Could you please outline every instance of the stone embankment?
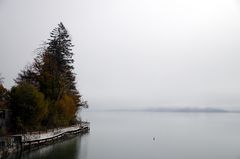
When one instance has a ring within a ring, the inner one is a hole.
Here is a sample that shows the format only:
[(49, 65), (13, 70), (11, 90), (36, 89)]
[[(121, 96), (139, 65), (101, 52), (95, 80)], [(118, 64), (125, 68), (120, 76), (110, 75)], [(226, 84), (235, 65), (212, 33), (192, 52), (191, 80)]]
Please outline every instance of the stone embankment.
[(42, 146), (50, 144), (60, 140), (66, 139), (75, 136), (79, 134), (87, 133), (90, 129), (89, 124), (88, 122), (80, 122), (82, 123), (78, 124), (72, 126), (61, 128), (46, 130), (48, 131), (31, 132), (24, 134), (19, 134), (3, 137), (0, 138), (0, 159), (5, 158), (9, 155), (13, 153), (21, 151), (30, 150), (42, 147)]

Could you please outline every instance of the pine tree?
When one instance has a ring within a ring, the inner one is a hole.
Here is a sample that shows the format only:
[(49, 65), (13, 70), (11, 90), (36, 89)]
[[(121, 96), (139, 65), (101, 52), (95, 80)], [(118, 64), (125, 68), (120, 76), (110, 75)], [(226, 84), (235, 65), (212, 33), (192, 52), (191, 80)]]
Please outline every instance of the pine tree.
[[(74, 61), (72, 57), (73, 56), (72, 49), (73, 45), (71, 41), (70, 37), (66, 29), (62, 23), (60, 23), (57, 28), (54, 29), (51, 33), (51, 35), (48, 43), (47, 44), (49, 45), (47, 49), (48, 55), (49, 56), (51, 56), (53, 61), (51, 62), (55, 63), (55, 70), (52, 71), (54, 78), (55, 78), (59, 80), (58, 87), (61, 90), (57, 90), (58, 94), (56, 98), (58, 101), (64, 93), (64, 91), (66, 91), (73, 94), (79, 97), (79, 93), (76, 88), (75, 75), (73, 72), (74, 66), (73, 68), (73, 63)], [(75, 101), (79, 104), (80, 101)]]
[(19, 74), (18, 78), (15, 80), (18, 85), (25, 83), (27, 83), (32, 85), (39, 90), (39, 92), (44, 94), (45, 99), (48, 104), (48, 116), (45, 121), (41, 122), (50, 127), (67, 126), (75, 121), (75, 115), (79, 107), (84, 106), (81, 105), (80, 94), (76, 87), (75, 75), (73, 72), (74, 67), (73, 66), (73, 54), (72, 49), (73, 45), (70, 37), (67, 30), (61, 22), (50, 34), (50, 38), (45, 44), (34, 60), (33, 64), (29, 66)]

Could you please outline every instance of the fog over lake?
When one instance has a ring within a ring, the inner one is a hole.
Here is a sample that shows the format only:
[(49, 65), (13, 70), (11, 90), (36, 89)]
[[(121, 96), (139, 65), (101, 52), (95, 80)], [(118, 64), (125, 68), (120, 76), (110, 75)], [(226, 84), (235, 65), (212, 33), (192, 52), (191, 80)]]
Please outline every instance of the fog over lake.
[(236, 113), (173, 113), (139, 112), (86, 112), (82, 114), (82, 118), (91, 122), (91, 129), (89, 133), (69, 140), (45, 147), (35, 151), (25, 153), (21, 159), (36, 159), (41, 158), (48, 159), (52, 159), (56, 158), (61, 159), (97, 159), (101, 158), (108, 159), (147, 159), (145, 158), (157, 159), (161, 158), (168, 159), (240, 159), (240, 154), (239, 150), (240, 144), (240, 129), (239, 125), (240, 121), (240, 114)]
[[(240, 19), (240, 0), (37, 0), (0, 0), (0, 79), (4, 78), (3, 85), (10, 90), (19, 72), (32, 63), (37, 54), (38, 49), (48, 37), (51, 30), (62, 22), (71, 36), (73, 46), (74, 72), (76, 76), (77, 88), (84, 99), (88, 101), (91, 110), (81, 112), (81, 120), (90, 122), (90, 133), (79, 136), (29, 152), (25, 152), (11, 158), (28, 159), (161, 159), (240, 159)], [(53, 99), (46, 102), (57, 104)], [(58, 102), (63, 105), (68, 105), (64, 102)], [(62, 85), (66, 87), (71, 85)]]
[(0, 72), (5, 79), (3, 84), (9, 88), (14, 84), (13, 80), (27, 63), (31, 63), (36, 55), (35, 51), (48, 37), (50, 32), (61, 20), (71, 35), (74, 48), (75, 71), (77, 75), (77, 84), (80, 91), (89, 102), (92, 108), (136, 108), (161, 106), (174, 107), (213, 107), (239, 110), (240, 102), (240, 44), (240, 0), (180, 0), (100, 0), (43, 0), (39, 1), (25, 0), (0, 0), (0, 21), (1, 25), (0, 34), (1, 47)]

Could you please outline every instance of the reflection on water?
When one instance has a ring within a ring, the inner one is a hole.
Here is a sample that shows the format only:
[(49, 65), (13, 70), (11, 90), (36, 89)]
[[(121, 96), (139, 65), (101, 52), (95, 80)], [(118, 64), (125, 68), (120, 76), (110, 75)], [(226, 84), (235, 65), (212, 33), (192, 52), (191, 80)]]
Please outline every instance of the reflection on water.
[(240, 145), (240, 113), (165, 113), (143, 112), (86, 112), (82, 114), (82, 118), (91, 122), (89, 134), (76, 137), (69, 140), (45, 147), (32, 152), (25, 153), (18, 159), (124, 159), (144, 159), (148, 158), (153, 159), (157, 159), (161, 158), (166, 159), (240, 159), (240, 153), (239, 149)]
[(83, 134), (85, 135), (75, 137), (71, 139), (63, 141), (61, 141), (52, 145), (46, 146), (42, 148), (29, 152), (25, 152), (21, 154), (17, 154), (13, 156), (10, 157), (10, 159), (82, 159), (87, 158), (87, 153), (86, 148), (88, 147), (86, 137), (87, 139), (88, 134)]

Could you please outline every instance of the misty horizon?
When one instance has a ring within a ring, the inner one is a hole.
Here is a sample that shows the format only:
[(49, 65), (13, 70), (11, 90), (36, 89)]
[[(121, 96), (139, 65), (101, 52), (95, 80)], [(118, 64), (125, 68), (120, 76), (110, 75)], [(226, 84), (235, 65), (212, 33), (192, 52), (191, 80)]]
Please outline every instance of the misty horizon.
[(114, 109), (128, 107), (137, 109), (154, 106), (167, 106), (172, 108), (191, 107), (210, 107), (229, 110), (240, 110), (240, 44), (240, 3), (235, 0), (224, 0), (198, 1), (184, 0), (180, 2), (171, 0), (167, 1), (146, 0), (100, 1), (93, 0), (89, 1), (62, 1), (54, 0), (50, 2), (46, 0), (38, 1), (30, 1), (2, 0), (0, 3), (1, 35), (0, 39), (1, 43), (0, 73), (4, 78), (4, 86), (10, 89), (14, 84), (14, 80), (19, 72), (27, 65), (32, 62), (36, 55), (35, 51), (48, 37), (49, 33), (59, 22), (63, 22), (72, 37), (75, 66), (74, 71), (77, 75), (77, 88), (93, 109), (103, 108)]
[(123, 112), (121, 111), (132, 112), (130, 111), (137, 112), (184, 112), (182, 113), (190, 112), (195, 113), (199, 112), (206, 113), (240, 113), (240, 109), (231, 109), (212, 107), (203, 107), (205, 106), (200, 107), (194, 106), (190, 107), (182, 106), (175, 107), (171, 106), (158, 106), (160, 107), (154, 106), (136, 107), (131, 106), (127, 106), (120, 108), (121, 107), (115, 108), (104, 107), (96, 108), (90, 108), (82, 111), (90, 112), (93, 111), (110, 111)]

